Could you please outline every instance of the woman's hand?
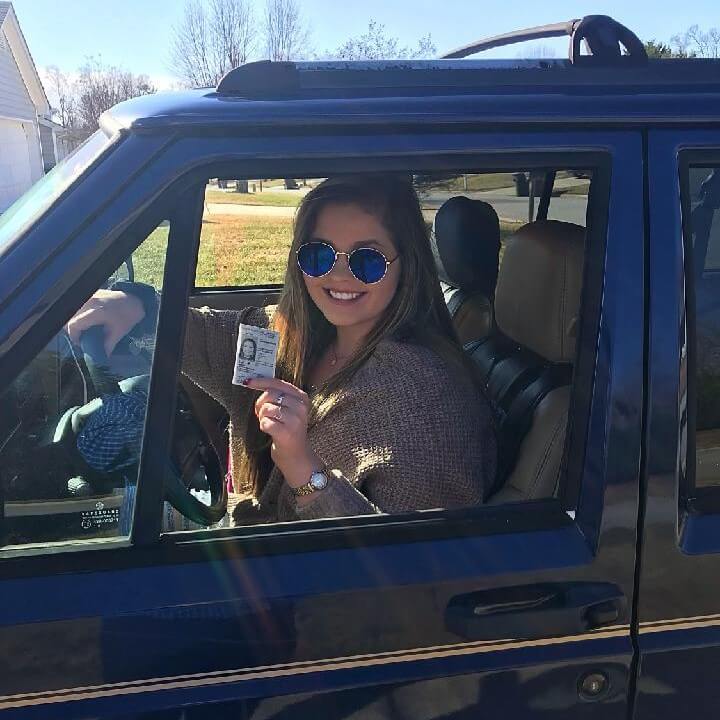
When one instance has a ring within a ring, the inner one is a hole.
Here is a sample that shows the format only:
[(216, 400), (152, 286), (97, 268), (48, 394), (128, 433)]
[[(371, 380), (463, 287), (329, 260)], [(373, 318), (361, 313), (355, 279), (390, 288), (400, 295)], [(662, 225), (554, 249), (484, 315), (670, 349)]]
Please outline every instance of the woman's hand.
[(307, 431), (310, 402), (306, 393), (290, 383), (276, 379), (257, 378), (246, 381), (245, 385), (251, 389), (263, 391), (255, 403), (255, 411), (259, 421), (260, 429), (272, 437), (271, 454), (273, 460), (290, 486), (296, 488), (308, 483), (312, 472), (322, 469), (323, 463), (308, 445)]
[(104, 327), (105, 337), (104, 345), (106, 354), (110, 356), (119, 341), (129, 333), (136, 324), (143, 320), (145, 313), (141, 300), (133, 295), (120, 291), (98, 290), (77, 312), (67, 325), (67, 331), (73, 343), (79, 344), (80, 335), (89, 328), (100, 325)]

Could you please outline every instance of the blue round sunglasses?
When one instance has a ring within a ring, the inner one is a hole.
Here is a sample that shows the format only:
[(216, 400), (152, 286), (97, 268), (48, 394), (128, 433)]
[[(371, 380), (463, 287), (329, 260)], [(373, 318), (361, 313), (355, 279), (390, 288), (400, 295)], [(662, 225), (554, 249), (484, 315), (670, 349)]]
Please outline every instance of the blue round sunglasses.
[(317, 241), (311, 241), (300, 246), (296, 252), (298, 265), (304, 274), (311, 277), (321, 277), (329, 273), (335, 266), (338, 256), (344, 255), (347, 259), (349, 268), (353, 276), (365, 284), (373, 284), (379, 282), (386, 275), (388, 268), (398, 256), (389, 261), (384, 254), (377, 249), (366, 247), (358, 248), (349, 253), (338, 252), (328, 243)]

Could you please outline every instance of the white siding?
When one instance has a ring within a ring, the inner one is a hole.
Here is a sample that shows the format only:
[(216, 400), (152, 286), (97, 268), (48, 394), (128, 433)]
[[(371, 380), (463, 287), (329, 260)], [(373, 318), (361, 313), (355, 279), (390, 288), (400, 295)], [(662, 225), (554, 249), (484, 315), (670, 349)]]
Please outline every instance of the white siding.
[(28, 134), (33, 132), (33, 127), (31, 123), (5, 120), (0, 119), (0, 212), (2, 212), (30, 187), (33, 181), (31, 169), (31, 160)]
[(10, 50), (4, 31), (0, 30), (0, 117), (11, 118), (18, 118), (26, 120), (35, 121), (36, 111), (13, 56)]
[(44, 174), (43, 162), (40, 142), (39, 127), (36, 120), (35, 122), (24, 122), (23, 125), (27, 138), (30, 162), (31, 181), (33, 183), (40, 179)]
[(44, 171), (47, 172), (57, 163), (55, 156), (55, 151), (53, 134), (53, 130), (45, 125), (39, 124), (39, 130), (43, 162)]

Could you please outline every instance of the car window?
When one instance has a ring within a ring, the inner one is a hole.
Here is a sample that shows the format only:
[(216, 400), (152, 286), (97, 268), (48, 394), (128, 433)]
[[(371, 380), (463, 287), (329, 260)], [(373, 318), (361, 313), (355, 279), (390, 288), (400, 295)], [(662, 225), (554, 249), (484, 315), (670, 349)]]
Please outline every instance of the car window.
[(0, 252), (18, 236), (26, 226), (42, 214), (72, 183), (81, 174), (111, 145), (113, 139), (105, 134), (102, 130), (98, 130), (38, 181), (8, 209), (0, 215)]
[[(120, 341), (108, 357), (105, 352), (104, 333), (95, 327), (75, 342), (65, 327), (57, 332), (0, 397), (0, 471), (4, 513), (0, 518), (0, 554), (31, 549), (42, 551), (57, 543), (86, 543), (127, 537), (130, 532), (151, 365), (155, 342), (155, 324), (141, 321)], [(107, 292), (121, 288), (117, 281), (128, 280), (131, 267), (134, 280), (161, 287), (169, 229), (168, 223), (161, 223), (98, 291)]]
[(265, 179), (241, 180), (213, 179), (207, 184), (195, 284), (197, 288), (208, 288), (276, 285), (282, 283), (285, 273), (294, 213), (303, 196), (317, 181), (311, 183), (303, 179)]
[(720, 484), (720, 213), (718, 209), (720, 194), (720, 168), (708, 166), (690, 166), (683, 188), (686, 195), (684, 202), (689, 214), (686, 220), (686, 246), (690, 250), (686, 259), (687, 290), (694, 295), (687, 306), (695, 309), (694, 317), (689, 318), (695, 330), (689, 334), (695, 343), (689, 347), (692, 355), (690, 367), (694, 369), (694, 385), (695, 407), (689, 410), (694, 413), (695, 439), (695, 486), (700, 487)]
[[(403, 399), (396, 402), (412, 417), (429, 406), (442, 407), (445, 397), (432, 395), (433, 386), (442, 387), (442, 371), (422, 369), (428, 376), (416, 404), (413, 381), (397, 381), (412, 360), (398, 344), (388, 361), (401, 364), (381, 381), (385, 392), (375, 395), (361, 389), (349, 417), (334, 416), (354, 429), (337, 435), (316, 419), (323, 414), (323, 389), (309, 382), (301, 389), (316, 415), (308, 416), (310, 444), (322, 461), (322, 469), (343, 498), (327, 512), (292, 513), (298, 502), (284, 488), (267, 434), (252, 431), (253, 404), (260, 394), (234, 385), (231, 381), (251, 337), (255, 353), (264, 337), (237, 333), (238, 319), (248, 326), (268, 324), (269, 309), (247, 307), (247, 295), (227, 293), (218, 306), (215, 294), (200, 295), (210, 308), (189, 310), (181, 384), (183, 397), (225, 474), (229, 513), (219, 521), (175, 513), (166, 505), (165, 531), (335, 517), (498, 504), (558, 496), (568, 421), (583, 277), (592, 171), (553, 168), (466, 173), (458, 171), (407, 174), (417, 196), (441, 283), (439, 287), (471, 366), (480, 371), (480, 386), (464, 394), (478, 401), (466, 414), (467, 421), (442, 455), (458, 458), (437, 466), (437, 455), (426, 461), (448, 487), (424, 498), (413, 484), (417, 474), (411, 466), (431, 436), (442, 445), (442, 426), (429, 421), (420, 444), (403, 430), (381, 422), (382, 403), (402, 386)], [(196, 289), (249, 287), (283, 283), (289, 259), (303, 268), (301, 254), (289, 253), (303, 198), (333, 179), (317, 178), (208, 181), (196, 275)], [(260, 486), (249, 479), (248, 453), (237, 448), (252, 448), (268, 473)], [(483, 457), (484, 421), (498, 423), (497, 445)], [(410, 496), (399, 502), (393, 484), (406, 484)], [(281, 413), (293, 411), (291, 394), (280, 402)], [(569, 287), (557, 271), (562, 267), (571, 275)], [(478, 489), (479, 467), (489, 470)], [(204, 503), (215, 503), (212, 491), (204, 492)], [(547, 182), (555, 182), (551, 194), (543, 193)], [(560, 343), (550, 340), (560, 326)], [(608, 201), (600, 193), (594, 202)], [(478, 421), (478, 406), (486, 415)], [(474, 484), (472, 493), (462, 483)]]
[[(281, 285), (284, 279), (292, 233), (293, 218), (302, 198), (324, 178), (273, 178), (269, 179), (212, 179), (207, 184), (195, 284), (197, 289)], [(540, 201), (549, 173), (554, 172), (552, 191), (547, 214), (549, 219), (585, 225), (591, 174), (590, 170), (519, 170), (505, 172), (416, 174), (413, 179), (427, 224), (431, 230), (437, 209), (449, 198), (461, 196), (488, 202), (499, 215), (502, 240), (530, 219), (535, 219), (540, 208)]]

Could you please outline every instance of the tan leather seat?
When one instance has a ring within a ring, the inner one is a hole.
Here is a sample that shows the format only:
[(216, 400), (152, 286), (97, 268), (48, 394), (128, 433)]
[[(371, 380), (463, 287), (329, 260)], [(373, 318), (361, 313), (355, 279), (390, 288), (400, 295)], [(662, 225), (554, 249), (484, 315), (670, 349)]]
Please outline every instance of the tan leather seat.
[(495, 297), (495, 317), (498, 333), (485, 347), (505, 348), (501, 357), (490, 365), (486, 381), (490, 397), (498, 413), (500, 488), (488, 500), (492, 504), (550, 497), (555, 493), (564, 448), (582, 283), (585, 228), (569, 223), (546, 220), (526, 224), (507, 240)]
[(462, 344), (487, 336), (493, 325), (493, 300), (497, 278), (500, 241), (499, 220), (492, 206), (487, 203), (462, 196), (456, 196), (446, 201), (437, 211), (431, 236), (433, 251), (446, 303)]

